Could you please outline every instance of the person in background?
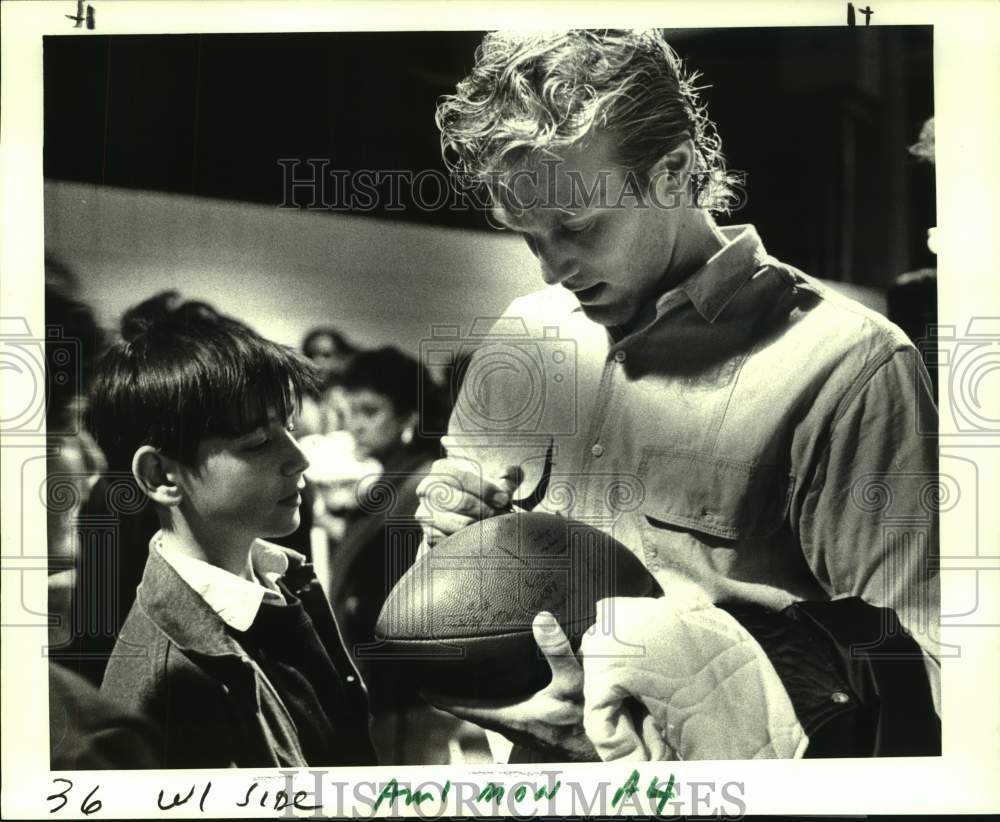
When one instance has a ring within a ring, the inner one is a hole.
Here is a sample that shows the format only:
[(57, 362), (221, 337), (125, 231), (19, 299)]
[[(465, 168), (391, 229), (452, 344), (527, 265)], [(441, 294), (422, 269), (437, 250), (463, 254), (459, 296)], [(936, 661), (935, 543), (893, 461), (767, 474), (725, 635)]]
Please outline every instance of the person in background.
[[(401, 764), (409, 757), (401, 748), (409, 743), (423, 747), (420, 762), (431, 764), (429, 748), (426, 708), (419, 721), (403, 715), (408, 711), (421, 713), (417, 695), (408, 689), (405, 679), (395, 674), (392, 661), (378, 658), (374, 635), (375, 625), (389, 590), (412, 563), (422, 536), (414, 515), (418, 504), (416, 488), (438, 455), (440, 433), (448, 415), (439, 388), (421, 363), (396, 348), (387, 347), (356, 354), (341, 377), (347, 411), (346, 426), (354, 441), (356, 459), (379, 461), (382, 473), (369, 475), (356, 485), (356, 504), (344, 514), (344, 535), (332, 546), (329, 594), (347, 643), (370, 689), (374, 717), (373, 736), (382, 760)], [(415, 728), (424, 727), (418, 739)]]
[[(46, 414), (48, 446), (46, 491), (50, 611), (54, 617), (50, 631), (49, 690), (49, 738), (51, 770), (161, 768), (162, 736), (146, 718), (125, 710), (103, 696), (93, 684), (70, 667), (72, 658), (57, 662), (52, 652), (65, 644), (67, 628), (71, 626), (79, 559), (77, 527), (78, 514), (106, 465), (103, 453), (82, 425), (86, 390), (103, 337), (89, 308), (53, 284), (47, 284), (45, 293), (47, 393)], [(60, 380), (70, 368), (80, 378)]]
[(302, 351), (314, 366), (317, 375), (318, 389), (304, 396), (299, 416), (299, 426), (300, 436), (318, 433), (322, 434), (344, 429), (344, 412), (340, 384), (341, 378), (351, 359), (359, 350), (338, 331), (331, 326), (318, 326), (309, 331), (302, 342)]
[[(374, 625), (388, 591), (413, 560), (421, 532), (413, 517), (417, 506), (416, 487), (438, 455), (439, 435), (428, 436), (423, 432), (438, 430), (445, 412), (436, 402), (438, 389), (423, 366), (399, 349), (387, 347), (356, 354), (343, 376), (347, 427), (355, 446), (356, 460), (376, 460), (382, 472), (364, 477), (357, 485), (355, 506), (346, 512), (344, 533), (332, 551), (332, 578), (328, 589), (349, 647), (372, 641)], [(432, 400), (424, 406), (435, 419), (421, 418), (420, 397)], [(388, 557), (390, 529), (393, 536), (392, 542), (402, 553)], [(381, 504), (383, 500), (392, 501), (390, 510)]]
[(322, 574), (326, 566), (327, 533), (339, 534), (340, 523), (335, 514), (338, 499), (353, 498), (353, 494), (336, 493), (348, 487), (352, 489), (359, 474), (349, 457), (350, 437), (344, 429), (343, 397), (339, 379), (357, 349), (339, 332), (330, 326), (318, 326), (309, 331), (302, 342), (302, 351), (314, 368), (316, 387), (304, 393), (296, 422), (296, 436), (310, 463), (302, 493), (301, 522), (296, 532), (274, 541), (303, 553), (316, 563), (317, 572)]
[[(896, 276), (887, 293), (887, 311), (889, 319), (901, 327), (910, 339), (918, 346), (931, 378), (936, 397), (938, 392), (937, 359), (935, 341), (932, 337), (933, 326), (937, 323), (937, 285), (936, 268), (922, 268)], [(914, 157), (933, 166), (935, 161), (935, 133), (934, 118), (930, 117), (923, 125), (917, 141), (909, 150)], [(927, 245), (932, 254), (937, 254), (937, 228), (931, 226), (928, 230)]]

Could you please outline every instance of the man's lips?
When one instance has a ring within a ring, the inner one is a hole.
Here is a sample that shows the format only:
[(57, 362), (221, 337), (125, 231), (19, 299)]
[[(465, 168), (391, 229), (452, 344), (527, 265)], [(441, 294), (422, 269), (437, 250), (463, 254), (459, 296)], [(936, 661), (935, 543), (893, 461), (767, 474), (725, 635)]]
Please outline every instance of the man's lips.
[(596, 284), (582, 289), (573, 289), (574, 294), (580, 303), (593, 303), (601, 296), (605, 288), (605, 284), (601, 283)]

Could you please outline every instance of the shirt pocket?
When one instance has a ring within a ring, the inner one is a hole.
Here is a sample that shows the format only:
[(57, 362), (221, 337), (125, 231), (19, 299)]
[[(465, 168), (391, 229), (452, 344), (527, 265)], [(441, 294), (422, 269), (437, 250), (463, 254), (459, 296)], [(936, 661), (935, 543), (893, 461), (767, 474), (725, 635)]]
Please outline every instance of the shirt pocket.
[(743, 541), (771, 536), (779, 530), (788, 516), (792, 486), (790, 474), (778, 466), (732, 460), (716, 456), (678, 450), (644, 449), (638, 472), (645, 494), (641, 511), (649, 525), (699, 532), (728, 540)]

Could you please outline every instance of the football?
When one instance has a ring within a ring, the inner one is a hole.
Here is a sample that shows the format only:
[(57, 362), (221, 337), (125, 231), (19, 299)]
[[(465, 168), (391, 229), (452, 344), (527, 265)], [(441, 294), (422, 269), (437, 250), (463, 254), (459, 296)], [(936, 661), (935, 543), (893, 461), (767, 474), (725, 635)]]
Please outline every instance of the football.
[(511, 513), (483, 520), (456, 532), (420, 557), (391, 591), (379, 617), (372, 654), (397, 661), (398, 672), (419, 689), (456, 697), (513, 698), (530, 695), (548, 684), (552, 674), (533, 637), (531, 624), (538, 611), (550, 611), (557, 619), (576, 651), (585, 631), (595, 622), (597, 601), (612, 596), (652, 597), (661, 595), (659, 585), (636, 556), (618, 541), (592, 526), (547, 513)]

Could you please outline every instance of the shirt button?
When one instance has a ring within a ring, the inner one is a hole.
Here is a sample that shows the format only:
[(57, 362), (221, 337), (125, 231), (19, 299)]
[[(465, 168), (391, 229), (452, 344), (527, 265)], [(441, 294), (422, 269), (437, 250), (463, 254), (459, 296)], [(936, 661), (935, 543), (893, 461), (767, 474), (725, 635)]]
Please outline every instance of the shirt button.
[(850, 696), (842, 691), (832, 693), (830, 697), (831, 701), (837, 704), (842, 704), (846, 703), (850, 701)]
[(623, 363), (626, 359), (626, 352), (622, 350), (617, 350), (614, 355), (614, 359), (619, 363)]
[(345, 680), (349, 683), (351, 683), (355, 682), (355, 677), (352, 675), (347, 675)]
[(591, 451), (592, 455), (596, 458), (598, 458), (602, 456), (604, 452), (604, 447), (599, 443), (597, 443), (592, 446)]

